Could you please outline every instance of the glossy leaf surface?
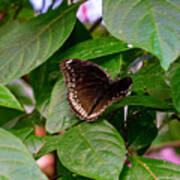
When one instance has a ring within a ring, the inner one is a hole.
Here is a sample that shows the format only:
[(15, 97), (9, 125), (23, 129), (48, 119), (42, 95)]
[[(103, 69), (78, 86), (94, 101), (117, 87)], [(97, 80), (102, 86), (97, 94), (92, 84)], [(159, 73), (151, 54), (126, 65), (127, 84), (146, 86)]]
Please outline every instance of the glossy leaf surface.
[(117, 179), (122, 169), (124, 161), (126, 151), (124, 141), (116, 130), (106, 121), (102, 121), (95, 123), (83, 123), (71, 129), (62, 135), (63, 136), (61, 144), (58, 150), (58, 155), (63, 165), (70, 170), (78, 174), (95, 179), (104, 180), (112, 180)]
[(58, 81), (54, 87), (53, 91), (52, 92), (50, 103), (49, 107), (47, 120), (46, 124), (46, 128), (49, 133), (55, 133), (65, 129), (71, 126), (77, 122), (78, 122), (78, 120), (72, 112), (70, 111), (68, 103), (66, 99), (66, 87), (65, 87), (63, 79), (62, 79)]
[(162, 66), (166, 71), (170, 64), (179, 56), (180, 52), (180, 30), (179, 26), (180, 20), (180, 13), (179, 9), (180, 3), (176, 0), (170, 0), (166, 1), (162, 0), (128, 0), (124, 1), (120, 0), (103, 0), (103, 16), (105, 24), (108, 30), (116, 37), (135, 46), (143, 49), (148, 51), (157, 56), (160, 60)]
[(151, 159), (137, 156), (133, 156), (131, 159), (132, 167), (127, 170), (121, 175), (120, 179), (123, 180), (140, 180), (144, 179), (153, 180), (166, 180), (164, 179), (173, 180), (179, 180), (180, 178), (180, 166), (166, 161), (160, 160)]
[(23, 111), (23, 109), (19, 102), (18, 101), (15, 97), (10, 91), (9, 89), (1, 84), (0, 85), (0, 106), (6, 107), (14, 109)]
[(0, 129), (0, 179), (19, 180), (25, 180), (23, 179), (32, 180), (47, 180), (47, 179), (43, 173), (41, 172), (33, 158), (24, 145), (19, 139), (10, 133), (2, 129)]
[(10, 23), (9, 26), (11, 27), (8, 31), (4, 36), (0, 36), (0, 75), (1, 73), (0, 80), (1, 83), (6, 84), (16, 79), (29, 72), (47, 60), (56, 50), (61, 47), (66, 39), (67, 39), (71, 32), (75, 23), (75, 16), (76, 10), (78, 5), (76, 4), (68, 8), (63, 6), (59, 9), (43, 15), (41, 15), (26, 22), (17, 26), (14, 23), (14, 27)]

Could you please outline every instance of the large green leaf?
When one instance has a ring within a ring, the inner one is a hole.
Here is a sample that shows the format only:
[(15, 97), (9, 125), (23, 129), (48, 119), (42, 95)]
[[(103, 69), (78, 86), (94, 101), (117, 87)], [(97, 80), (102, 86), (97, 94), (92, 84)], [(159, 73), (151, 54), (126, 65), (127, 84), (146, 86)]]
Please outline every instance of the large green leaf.
[(68, 103), (66, 99), (66, 87), (65, 87), (63, 79), (62, 79), (58, 81), (54, 87), (53, 91), (52, 92), (49, 108), (48, 115), (46, 123), (46, 128), (49, 133), (55, 133), (65, 129), (71, 126), (77, 122), (78, 121), (76, 117), (72, 114), (69, 108)]
[(63, 45), (64, 41), (68, 38), (74, 26), (76, 17), (75, 16), (78, 4), (75, 4), (67, 8), (62, 6), (56, 10), (49, 13), (44, 14), (24, 23), (17, 26), (11, 27), (5, 35), (0, 37), (0, 82), (5, 84), (10, 82), (16, 79), (29, 72), (47, 60), (59, 47)]
[(122, 169), (124, 161), (126, 151), (124, 141), (116, 130), (106, 121), (100, 121), (102, 122), (90, 123), (83, 123), (71, 129), (62, 135), (63, 136), (61, 144), (58, 150), (58, 155), (62, 163), (65, 167), (78, 174), (95, 179), (102, 180), (117, 180)]
[(180, 2), (177, 0), (170, 0), (166, 1), (162, 0), (128, 0), (124, 1), (120, 0), (103, 0), (103, 17), (105, 24), (107, 28), (114, 36), (135, 46), (146, 50), (157, 56), (160, 60), (162, 67), (167, 70), (170, 64), (179, 56), (180, 52), (180, 25), (179, 27), (180, 19), (180, 9), (179, 11)]
[(120, 178), (120, 180), (143, 180), (141, 179), (148, 180), (166, 180), (164, 179), (173, 180), (180, 180), (180, 166), (166, 161), (160, 160), (151, 159), (142, 157), (134, 156), (130, 158), (132, 159), (131, 160), (132, 166), (124, 171), (123, 172)]
[(129, 49), (126, 44), (112, 37), (107, 37), (103, 38), (95, 39), (85, 41), (78, 44), (69, 49), (60, 55), (58, 59), (60, 60), (72, 58), (75, 58), (87, 60), (112, 54), (125, 51)]
[(173, 75), (171, 79), (171, 89), (173, 102), (175, 107), (178, 112), (180, 112), (180, 68), (177, 68), (173, 73)]
[(47, 178), (43, 175), (33, 158), (24, 145), (19, 139), (10, 133), (2, 129), (0, 129), (0, 179), (17, 180), (25, 180), (23, 179), (30, 180), (47, 180)]
[(13, 21), (10, 23), (8, 23), (2, 26), (1, 25), (0, 32), (0, 37), (2, 37), (8, 34), (10, 32), (8, 31), (15, 27), (17, 27), (21, 24), (17, 21)]
[(23, 111), (23, 109), (19, 102), (18, 101), (15, 97), (10, 91), (10, 90), (1, 84), (0, 85), (0, 106), (6, 107), (14, 109)]

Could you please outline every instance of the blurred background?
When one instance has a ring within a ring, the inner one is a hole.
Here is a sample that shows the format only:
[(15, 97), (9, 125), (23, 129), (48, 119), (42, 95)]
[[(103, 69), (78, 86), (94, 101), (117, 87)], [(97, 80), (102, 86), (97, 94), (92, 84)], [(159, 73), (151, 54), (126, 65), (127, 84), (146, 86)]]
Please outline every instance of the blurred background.
[[(94, 22), (101, 17), (102, 17), (102, 0), (90, 0), (88, 1), (82, 5), (80, 7), (77, 13), (77, 16), (80, 21), (85, 23), (86, 22), (94, 23), (92, 22)], [(59, 6), (62, 2), (62, 0), (55, 0), (57, 1), (49, 0), (30, 0), (31, 3), (33, 7), (36, 12), (40, 12), (45, 13), (52, 4), (53, 4), (52, 8), (55, 8)], [(71, 1), (68, 2), (71, 3)]]

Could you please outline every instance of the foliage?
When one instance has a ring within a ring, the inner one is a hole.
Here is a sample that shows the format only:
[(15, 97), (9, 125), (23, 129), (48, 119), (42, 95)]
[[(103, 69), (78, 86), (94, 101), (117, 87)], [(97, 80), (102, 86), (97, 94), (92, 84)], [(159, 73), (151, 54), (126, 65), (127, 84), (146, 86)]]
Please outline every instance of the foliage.
[[(180, 61), (178, 57), (180, 53), (180, 1), (170, 0), (166, 1), (160, 0), (156, 1), (152, 0), (103, 0), (103, 15), (104, 25), (98, 24), (105, 27), (106, 33), (99, 31), (96, 35), (83, 24), (76, 19), (76, 13), (79, 6), (83, 1), (68, 6), (65, 0), (56, 10), (50, 9), (47, 13), (36, 16), (28, 1), (9, 1), (2, 0), (0, 4), (0, 126), (0, 179), (10, 179), (14, 180), (29, 179), (47, 179), (37, 166), (32, 155), (37, 159), (47, 153), (55, 151), (57, 155), (57, 175), (64, 179), (70, 179), (125, 180), (136, 180), (149, 179), (156, 180), (163, 179), (180, 180), (180, 166), (169, 162), (142, 157), (156, 146), (161, 147), (161, 143), (180, 141), (179, 127), (180, 111)], [(66, 89), (62, 75), (59, 69), (60, 60), (75, 58), (92, 61), (103, 68), (113, 78), (129, 75), (133, 80), (133, 86), (129, 96), (112, 105), (93, 123), (82, 122), (70, 111), (66, 97)], [(34, 127), (38, 124), (45, 127), (48, 135), (44, 137), (39, 137), (34, 134)], [(61, 135), (56, 135), (62, 131), (67, 131)], [(34, 96), (28, 92), (33, 89)], [(164, 115), (160, 118), (158, 116), (160, 112)], [(153, 54), (148, 58), (149, 53)], [(125, 106), (127, 111), (123, 111)], [(29, 109), (34, 110), (29, 113)], [(131, 49), (129, 44), (133, 45)]]

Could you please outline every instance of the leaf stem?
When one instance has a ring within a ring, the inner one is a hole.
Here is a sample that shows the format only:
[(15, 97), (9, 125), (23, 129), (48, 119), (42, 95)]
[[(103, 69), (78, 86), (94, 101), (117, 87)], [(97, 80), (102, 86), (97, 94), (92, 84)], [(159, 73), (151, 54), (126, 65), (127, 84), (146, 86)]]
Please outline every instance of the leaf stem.
[(154, 180), (158, 180), (155, 175), (149, 168), (149, 167), (135, 156), (131, 157), (134, 159), (146, 169), (153, 178)]

